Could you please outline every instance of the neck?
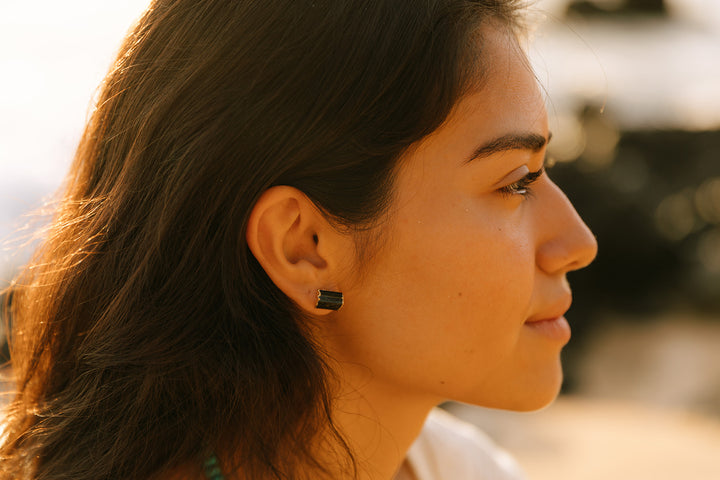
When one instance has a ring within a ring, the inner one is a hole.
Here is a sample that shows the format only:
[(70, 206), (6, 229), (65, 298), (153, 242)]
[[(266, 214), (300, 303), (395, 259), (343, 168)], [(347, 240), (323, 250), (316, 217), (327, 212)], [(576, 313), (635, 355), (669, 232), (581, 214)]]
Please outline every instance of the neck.
[[(412, 394), (369, 377), (366, 369), (361, 373), (355, 368), (345, 366), (340, 377), (344, 382), (336, 401), (333, 413), (334, 423), (346, 438), (357, 462), (359, 480), (391, 480), (404, 461), (407, 451), (419, 433), (429, 412), (440, 400)], [(345, 478), (343, 475), (333, 478)]]
[[(346, 467), (344, 446), (332, 435), (325, 435), (316, 447), (317, 453), (316, 458), (322, 464), (329, 466), (328, 475), (321, 477), (342, 480), (392, 480), (403, 464), (407, 451), (420, 432), (429, 412), (441, 399), (414, 394), (395, 386), (389, 385), (371, 377), (366, 369), (345, 366), (336, 378), (342, 379), (342, 384), (337, 386), (332, 416), (335, 428), (341, 433), (353, 455), (357, 470), (356, 478)], [(298, 478), (318, 478), (317, 472), (308, 470)], [(241, 471), (235, 476), (226, 476), (227, 480), (244, 478)]]

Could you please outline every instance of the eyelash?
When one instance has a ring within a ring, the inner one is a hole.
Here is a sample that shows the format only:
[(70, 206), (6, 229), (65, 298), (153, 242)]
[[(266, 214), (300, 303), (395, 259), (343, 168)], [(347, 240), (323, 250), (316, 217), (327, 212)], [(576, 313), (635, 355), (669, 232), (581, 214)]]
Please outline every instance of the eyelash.
[(519, 195), (523, 197), (530, 198), (534, 195), (531, 186), (541, 177), (545, 170), (545, 166), (538, 170), (534, 172), (530, 172), (519, 180), (503, 187), (498, 190), (504, 197), (509, 197)]

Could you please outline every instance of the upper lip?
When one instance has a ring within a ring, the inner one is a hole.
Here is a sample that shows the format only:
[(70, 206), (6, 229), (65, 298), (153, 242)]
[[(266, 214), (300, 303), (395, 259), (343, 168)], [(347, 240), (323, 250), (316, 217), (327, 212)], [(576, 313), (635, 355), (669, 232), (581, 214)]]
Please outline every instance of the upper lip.
[(556, 319), (564, 315), (569, 309), (572, 302), (572, 298), (570, 294), (568, 294), (550, 303), (545, 307), (541, 309), (537, 313), (526, 320), (526, 323), (536, 322)]

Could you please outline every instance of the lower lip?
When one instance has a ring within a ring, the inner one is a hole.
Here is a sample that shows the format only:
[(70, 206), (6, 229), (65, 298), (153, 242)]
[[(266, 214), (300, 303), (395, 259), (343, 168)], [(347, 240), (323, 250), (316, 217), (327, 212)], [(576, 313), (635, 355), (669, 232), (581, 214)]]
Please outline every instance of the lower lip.
[(569, 324), (563, 315), (554, 319), (531, 322), (526, 322), (525, 326), (542, 335), (550, 339), (565, 343), (569, 342), (571, 335), (571, 330)]

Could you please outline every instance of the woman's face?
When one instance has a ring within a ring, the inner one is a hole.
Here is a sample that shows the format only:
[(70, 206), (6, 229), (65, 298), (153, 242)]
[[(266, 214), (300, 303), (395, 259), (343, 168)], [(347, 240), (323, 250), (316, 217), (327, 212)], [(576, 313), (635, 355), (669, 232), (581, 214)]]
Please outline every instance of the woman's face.
[(363, 275), (340, 284), (347, 300), (331, 327), (331, 356), (346, 365), (371, 374), (371, 381), (405, 393), (423, 395), (435, 401), (452, 399), (491, 407), (524, 410), (540, 408), (555, 398), (562, 380), (560, 352), (570, 337), (563, 315), (570, 305), (571, 294), (565, 273), (590, 264), (596, 253), (596, 241), (561, 190), (543, 172), (532, 185), (526, 185), (542, 166), (549, 135), (544, 100), (516, 42), (500, 30), (488, 29), (484, 39), (486, 64), (491, 66), (481, 91), (462, 100), (444, 125), (414, 148), (401, 163), (395, 185), (395, 196), (388, 222), (382, 224), (385, 245), (359, 268)]

